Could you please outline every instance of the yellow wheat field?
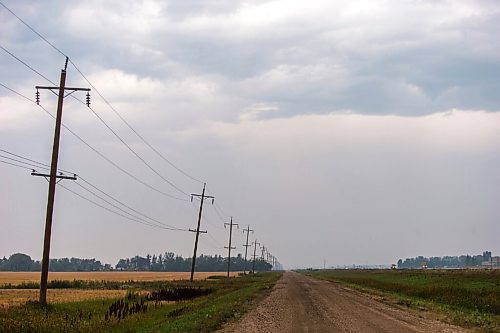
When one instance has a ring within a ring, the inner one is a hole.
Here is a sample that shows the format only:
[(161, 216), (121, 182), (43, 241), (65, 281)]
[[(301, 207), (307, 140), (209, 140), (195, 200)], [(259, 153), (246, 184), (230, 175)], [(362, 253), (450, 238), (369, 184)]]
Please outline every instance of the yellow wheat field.
[[(190, 279), (190, 272), (122, 272), (114, 271), (112, 272), (49, 272), (49, 280), (84, 280), (88, 281), (92, 280), (99, 281), (103, 280), (112, 281), (127, 281), (131, 280), (138, 281), (162, 281), (185, 280)], [(39, 282), (40, 278), (40, 272), (0, 272), (0, 285), (9, 284), (16, 285), (25, 282)], [(195, 272), (195, 279), (199, 280), (215, 275), (224, 276), (228, 273), (222, 272)], [(236, 276), (238, 272), (232, 272), (230, 276)]]
[[(77, 301), (95, 299), (106, 299), (124, 297), (128, 291), (124, 290), (89, 290), (67, 289), (49, 289), (47, 293), (48, 302), (51, 303), (72, 302)], [(23, 304), (29, 301), (34, 301), (38, 300), (39, 294), (39, 289), (0, 289), (0, 308), (9, 308), (9, 307)]]
[[(163, 281), (186, 280), (190, 278), (190, 272), (116, 272), (49, 272), (49, 280), (73, 280), (100, 281), (104, 280), (109, 281)], [(53, 303), (69, 302), (93, 299), (106, 299), (122, 297), (126, 295), (127, 290), (92, 290), (70, 289), (49, 289), (47, 293), (48, 302)], [(0, 309), (6, 309), (10, 307), (26, 303), (28, 301), (34, 301), (38, 300), (39, 294), (39, 290), (35, 289), (0, 289)], [(39, 282), (40, 278), (40, 272), (0, 272), (0, 285), (10, 284), (15, 285), (28, 282)], [(195, 272), (195, 279), (200, 280), (214, 275), (225, 276), (225, 272)], [(232, 272), (230, 276), (237, 276), (238, 272)]]

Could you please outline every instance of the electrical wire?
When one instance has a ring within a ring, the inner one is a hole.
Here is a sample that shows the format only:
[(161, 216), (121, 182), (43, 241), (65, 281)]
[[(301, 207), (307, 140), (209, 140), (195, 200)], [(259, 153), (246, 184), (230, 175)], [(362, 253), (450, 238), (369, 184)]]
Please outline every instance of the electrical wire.
[[(157, 188), (145, 182), (136, 176), (126, 170), (91, 145), (67, 126), (66, 126), (63, 121), (62, 125), (65, 129), (86, 146), (95, 153), (110, 164), (128, 176), (144, 186), (166, 197), (180, 201), (186, 202), (190, 201), (188, 199), (182, 198), (177, 197), (160, 190)], [(0, 82), (0, 85), (5, 88), (19, 96), (33, 103), (35, 102), (26, 96), (20, 93)], [(38, 104), (39, 107), (52, 118), (55, 119), (55, 116), (44, 107), (40, 104)]]
[(16, 91), (11, 88), (0, 82), (0, 85), (4, 88), (23, 98), (33, 103), (37, 103), (35, 101), (24, 95)]
[(192, 180), (203, 184), (205, 182), (192, 176), (177, 166), (172, 162), (168, 159), (155, 148), (141, 135), (134, 129), (112, 105), (101, 93), (82, 72), (71, 59), (69, 61), (73, 66), (80, 74), (84, 79), (101, 98), (108, 106), (126, 125), (136, 136), (154, 152), (162, 159), (176, 170)]
[(59, 186), (84, 200), (89, 202), (107, 211), (124, 218), (138, 223), (152, 227), (163, 229), (171, 230), (171, 229), (164, 227), (156, 225), (139, 220), (132, 218), (115, 211), (96, 202), (76, 192), (61, 184), (57, 184)]
[[(165, 223), (151, 217), (139, 211), (120, 201), (102, 190), (85, 179), (81, 176), (79, 176), (79, 180), (81, 180), (102, 194), (109, 198), (115, 202), (141, 216), (154, 222), (176, 230), (188, 231), (186, 230), (188, 229), (184, 229), (176, 227), (171, 225), (165, 224)], [(80, 184), (76, 183), (79, 186), (86, 189), (86, 190), (90, 192), (90, 191)]]
[(0, 44), (0, 48), (3, 50), (18, 61), (37, 74), (49, 82), (50, 82), (55, 85), (52, 81), (35, 69), (25, 62), (1, 45)]
[[(84, 74), (74, 62), (63, 52), (16, 14), (0, 0), (1, 5), (21, 22), (30, 30), (60, 54), (68, 58), (70, 63), (106, 104), (144, 144), (169, 165), (182, 174), (192, 180), (201, 183), (205, 183), (194, 177), (177, 166), (162, 154), (152, 145), (136, 130), (126, 120), (112, 105)], [(89, 148), (115, 167), (130, 177), (147, 187), (159, 193), (171, 198), (183, 201), (187, 200), (175, 197), (157, 189), (141, 180), (122, 168), (107, 157), (94, 148), (69, 128), (63, 124), (63, 127)], [(89, 107), (94, 114), (115, 136), (123, 144), (152, 171), (174, 188), (185, 195), (189, 195), (163, 176), (150, 165), (121, 138), (93, 109)], [(44, 75), (6, 49), (6, 48), (0, 45), (3, 50), (41, 77), (55, 85), (55, 83)], [(214, 209), (219, 219), (224, 222), (222, 215), (230, 216), (224, 213), (224, 210), (215, 202)], [(33, 102), (33, 100), (0, 83), (5, 88), (29, 101)], [(60, 186), (92, 203), (101, 207), (102, 206), (61, 185)], [(9, 164), (30, 170), (31, 168), (21, 166), (5, 161), (0, 161), (1, 163)], [(41, 108), (53, 118), (53, 115), (40, 105)], [(216, 243), (220, 244), (214, 237), (208, 234)], [(134, 209), (124, 205), (126, 207), (137, 213)], [(108, 196), (107, 194), (96, 188), (95, 189)], [(83, 103), (85, 103), (74, 96), (71, 96)], [(114, 213), (126, 218), (128, 218), (118, 213)], [(204, 218), (211, 224), (211, 220)], [(112, 212), (112, 211), (104, 207), (102, 208)]]
[(46, 38), (40, 33), (16, 14), (1, 1), (0, 0), (0, 5), (4, 7), (7, 10), (21, 22), (30, 30), (34, 33), (51, 47), (63, 56), (67, 57), (72, 65), (84, 79), (109, 107), (126, 125), (132, 132), (154, 152), (163, 160), (180, 173), (194, 181), (201, 183), (205, 183), (202, 181), (194, 177), (177, 166), (173, 162), (168, 159), (162, 154), (131, 126), (126, 120), (112, 105), (103, 95), (91, 82), (83, 73), (70, 57), (63, 52), (53, 44)]
[(4, 161), (0, 160), (0, 163), (2, 163), (17, 167), (29, 170), (31, 170), (33, 169), (25, 166), (24, 166), (13, 163), (6, 161)]
[[(107, 197), (130, 210), (156, 223), (161, 225), (166, 228), (170, 230), (187, 231), (188, 230), (180, 228), (170, 225), (166, 224), (160, 221), (150, 217), (125, 204), (97, 187), (79, 175), (79, 179), (87, 184)], [(49, 170), (49, 165), (28, 158), (8, 151), (0, 148), (0, 151), (4, 152), (13, 156), (17, 157), (18, 159), (11, 158), (7, 156), (0, 155), (1, 158), (5, 158), (16, 162), (21, 163), (35, 167), (38, 165), (41, 165), (43, 169)], [(87, 188), (80, 184), (76, 182), (75, 184), (105, 202), (117, 209), (131, 216), (136, 219), (146, 222), (146, 221), (139, 217), (133, 215), (108, 201)], [(9, 162), (6, 164), (9, 164), (31, 170), (32, 169), (21, 165), (16, 165)], [(25, 162), (19, 159), (23, 159), (32, 162), (32, 163)], [(74, 174), (74, 173), (66, 171), (68, 173)]]
[(224, 247), (224, 245), (223, 245), (218, 241), (209, 233), (207, 233), (210, 238), (221, 248), (223, 249)]
[[(27, 162), (25, 162), (21, 160), (13, 158), (6, 156), (0, 154), (0, 157), (16, 162), (31, 166), (31, 167), (38, 168), (47, 169), (45, 170), (50, 170), (50, 168), (39, 166), (35, 164)], [(34, 168), (30, 168), (32, 169)]]
[[(118, 206), (112, 203), (108, 200), (97, 194), (91, 190), (82, 185), (77, 182), (73, 183), (106, 203), (116, 209), (132, 217), (133, 219), (142, 221), (142, 222), (150, 224), (156, 226), (160, 226), (165, 229), (176, 231), (188, 231), (188, 230), (175, 227), (149, 217), (149, 216), (142, 214), (138, 214), (141, 215), (146, 216), (146, 218), (151, 220), (156, 223), (153, 223), (128, 212), (124, 210)], [(114, 201), (117, 202), (131, 210), (135, 211), (137, 210), (133, 209), (107, 194), (106, 195)], [(99, 190), (103, 193), (103, 191)]]
[(62, 55), (66, 57), (67, 57), (65, 54), (49, 41), (39, 33), (27, 23), (23, 20), (17, 15), (1, 1), (0, 0), (0, 5), (4, 7), (7, 10), (21, 22), (28, 28), (43, 40), (48, 44), (54, 49)]
[(189, 196), (189, 194), (181, 189), (162, 175), (154, 168), (147, 162), (128, 144), (105, 122), (103, 118), (99, 116), (95, 110), (89, 106), (88, 107), (97, 118), (107, 127), (109, 131), (111, 131), (116, 138), (133, 154), (145, 165), (153, 172), (164, 181), (178, 191), (183, 194), (187, 196)]
[[(94, 109), (88, 105), (83, 101), (72, 95), (71, 96), (75, 99), (81, 103), (87, 106), (91, 111), (108, 130), (135, 156), (145, 165), (153, 172), (164, 181), (178, 191), (184, 195), (189, 196), (186, 192), (181, 189), (171, 181), (165, 177), (154, 168), (142, 157), (114, 130), (111, 127)], [(0, 44), (0, 47), (6, 52), (32, 71), (46, 80), (51, 83), (55, 85), (55, 83), (42, 74), (24, 61), (2, 46)]]
[[(51, 168), (50, 167), (50, 165), (33, 160), (16, 154), (0, 148), (0, 151), (16, 157), (19, 158), (38, 164), (47, 169)], [(61, 171), (63, 171), (62, 169)]]

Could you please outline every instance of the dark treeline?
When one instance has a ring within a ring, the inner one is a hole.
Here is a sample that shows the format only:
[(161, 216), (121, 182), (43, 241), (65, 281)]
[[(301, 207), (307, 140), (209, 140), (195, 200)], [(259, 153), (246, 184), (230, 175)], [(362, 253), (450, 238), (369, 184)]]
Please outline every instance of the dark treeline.
[[(49, 266), (50, 271), (64, 272), (93, 271), (103, 271), (112, 269), (111, 265), (107, 264), (101, 264), (101, 262), (95, 259), (62, 258), (60, 259), (50, 259)], [(39, 261), (35, 261), (28, 255), (20, 253), (16, 253), (7, 258), (0, 259), (0, 271), (41, 271), (41, 265)]]
[[(138, 271), (154, 271), (177, 272), (186, 272), (191, 270), (192, 258), (184, 258), (171, 252), (167, 252), (163, 254), (143, 257), (138, 256), (131, 258), (121, 259), (116, 266), (117, 270)], [(196, 258), (196, 271), (218, 272), (227, 270), (227, 257), (223, 257), (219, 255), (210, 256), (202, 255)], [(231, 271), (243, 271), (245, 268), (245, 261), (240, 254), (236, 257), (231, 257)], [(271, 264), (261, 260), (255, 260), (255, 271), (270, 271), (272, 267)], [(247, 261), (246, 266), (246, 270), (252, 269), (252, 261)]]
[(457, 268), (478, 267), (490, 261), (492, 257), (490, 251), (486, 251), (481, 255), (472, 255), (474, 256), (467, 255), (455, 256), (433, 257), (428, 258), (421, 256), (413, 258), (408, 258), (404, 260), (400, 259), (397, 264), (399, 268), (420, 268), (424, 267), (433, 268)]
[[(146, 257), (136, 256), (132, 258), (120, 259), (116, 267), (117, 270), (133, 271), (186, 272), (191, 270), (191, 258), (184, 258), (171, 252), (167, 252), (157, 256), (148, 254)], [(50, 259), (49, 270), (56, 272), (77, 272), (100, 271), (109, 271), (114, 269), (110, 264), (103, 264), (99, 261), (95, 259), (61, 258), (59, 259)], [(41, 261), (36, 261), (26, 254), (16, 253), (7, 258), (0, 258), (0, 271), (41, 271)], [(227, 270), (227, 258), (219, 256), (210, 256), (200, 255), (196, 261), (196, 271), (218, 272)], [(231, 258), (231, 271), (244, 271), (245, 262), (241, 255)], [(260, 271), (268, 271), (272, 268), (270, 264), (260, 260), (256, 260), (255, 265), (255, 270)], [(246, 270), (250, 270), (252, 266), (252, 261), (247, 261)]]

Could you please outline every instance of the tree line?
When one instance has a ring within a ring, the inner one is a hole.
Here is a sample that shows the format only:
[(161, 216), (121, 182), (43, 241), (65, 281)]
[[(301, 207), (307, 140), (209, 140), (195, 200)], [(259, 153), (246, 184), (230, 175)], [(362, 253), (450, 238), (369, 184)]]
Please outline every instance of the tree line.
[[(65, 258), (58, 259), (50, 259), (49, 264), (49, 271), (66, 272), (102, 271), (113, 270), (110, 264), (103, 264), (99, 261), (95, 259)], [(4, 257), (0, 259), (0, 271), (22, 271), (27, 272), (32, 271), (36, 272), (41, 271), (41, 265), (40, 261), (36, 261), (26, 254), (19, 253), (15, 253), (8, 258)]]
[[(187, 272), (191, 270), (192, 258), (185, 258), (172, 252), (165, 252), (164, 254), (154, 255), (147, 254), (145, 257), (137, 256), (125, 259), (120, 259), (116, 266), (116, 270), (137, 271), (177, 272)], [(196, 271), (216, 272), (227, 271), (227, 257), (223, 257), (219, 255), (200, 255), (196, 260)], [(248, 260), (245, 262), (240, 253), (235, 257), (231, 257), (231, 270), (236, 271), (251, 270), (253, 262)], [(258, 259), (255, 262), (255, 271), (270, 271), (272, 267), (271, 263)]]
[(478, 267), (483, 265), (483, 263), (490, 261), (492, 256), (490, 251), (484, 251), (482, 255), (467, 255), (455, 256), (433, 257), (426, 257), (420, 256), (413, 258), (406, 258), (405, 260), (399, 259), (397, 264), (398, 268), (407, 268), (412, 269), (425, 267), (432, 268), (457, 268)]
[[(49, 271), (60, 272), (76, 272), (120, 270), (127, 271), (146, 271), (169, 272), (186, 272), (191, 270), (192, 258), (184, 258), (171, 252), (166, 252), (163, 254), (155, 255), (137, 256), (130, 258), (120, 259), (114, 268), (109, 264), (104, 264), (95, 259), (66, 258), (50, 259), (49, 266)], [(8, 258), (4, 257), (0, 259), (0, 271), (20, 271), (27, 272), (31, 271), (36, 272), (41, 271), (41, 265), (40, 261), (34, 260), (28, 255), (20, 253), (15, 253)], [(202, 255), (196, 259), (196, 271), (219, 272), (227, 270), (227, 257), (223, 257), (219, 255), (210, 256)], [(251, 270), (252, 266), (252, 261), (245, 261), (239, 253), (238, 256), (231, 258), (231, 270), (236, 271)], [(269, 271), (273, 268), (270, 263), (260, 260), (255, 260), (255, 271)]]

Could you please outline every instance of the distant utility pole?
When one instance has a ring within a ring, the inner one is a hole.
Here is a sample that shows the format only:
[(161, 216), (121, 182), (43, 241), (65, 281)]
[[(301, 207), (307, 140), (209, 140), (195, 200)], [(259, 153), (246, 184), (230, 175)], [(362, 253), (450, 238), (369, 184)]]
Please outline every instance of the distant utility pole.
[(228, 225), (230, 226), (229, 233), (229, 243), (227, 247), (224, 248), (228, 248), (228, 261), (227, 276), (229, 279), (230, 271), (230, 267), (231, 253), (231, 249), (236, 249), (235, 247), (231, 247), (232, 233), (232, 229), (234, 225), (238, 227), (238, 224), (234, 224), (233, 222), (233, 218), (231, 215), (231, 218), (230, 223), (224, 223), (224, 227), (226, 227)]
[(193, 197), (199, 197), (201, 198), (200, 203), (199, 214), (198, 218), (197, 229), (195, 230), (189, 229), (189, 231), (194, 232), (196, 233), (195, 240), (194, 248), (194, 252), (192, 260), (192, 264), (190, 280), (192, 282), (194, 278), (195, 263), (196, 259), (198, 242), (200, 232), (201, 233), (207, 233), (207, 231), (200, 231), (200, 225), (202, 216), (202, 212), (204, 200), (206, 198), (212, 199), (212, 205), (214, 202), (214, 197), (212, 196), (206, 196), (205, 193), (206, 183), (204, 183), (203, 190), (201, 195), (197, 194), (191, 194), (191, 202), (193, 199)]
[[(66, 73), (68, 61), (68, 57), (66, 57), (65, 66), (61, 71), (59, 87), (36, 86), (36, 101), (38, 105), (40, 101), (40, 95), (39, 90), (50, 90), (58, 96), (58, 103), (56, 115), (56, 120), (52, 152), (50, 174), (41, 174), (34, 171), (32, 173), (33, 176), (42, 176), (49, 179), (49, 183), (44, 240), (40, 286), (40, 293), (39, 302), (43, 305), (47, 304), (46, 296), (47, 290), (50, 249), (52, 223), (55, 195), (56, 179), (67, 179), (76, 180), (76, 175), (69, 177), (70, 176), (57, 175), (57, 169), (59, 149), (61, 124), (62, 120), (63, 102), (65, 97), (76, 91), (87, 91), (87, 106), (90, 106), (90, 101), (89, 88), (69, 88), (65, 87), (66, 79)], [(71, 91), (67, 94), (65, 93)]]
[(247, 232), (246, 239), (246, 244), (242, 246), (246, 247), (245, 248), (245, 253), (244, 270), (244, 274), (246, 274), (247, 256), (247, 251), (249, 246), (252, 246), (248, 244), (249, 240), (249, 236), (250, 230), (253, 234), (254, 230), (251, 230), (249, 225), (246, 227), (248, 228), (243, 230), (243, 233)]
[(264, 261), (265, 246), (263, 245), (262, 244), (261, 251), (261, 260)]
[(254, 246), (253, 262), (252, 269), (252, 273), (255, 274), (255, 263), (257, 255), (256, 254), (256, 248), (258, 244), (260, 247), (260, 243), (256, 242), (258, 241), (256, 240), (253, 242)]

